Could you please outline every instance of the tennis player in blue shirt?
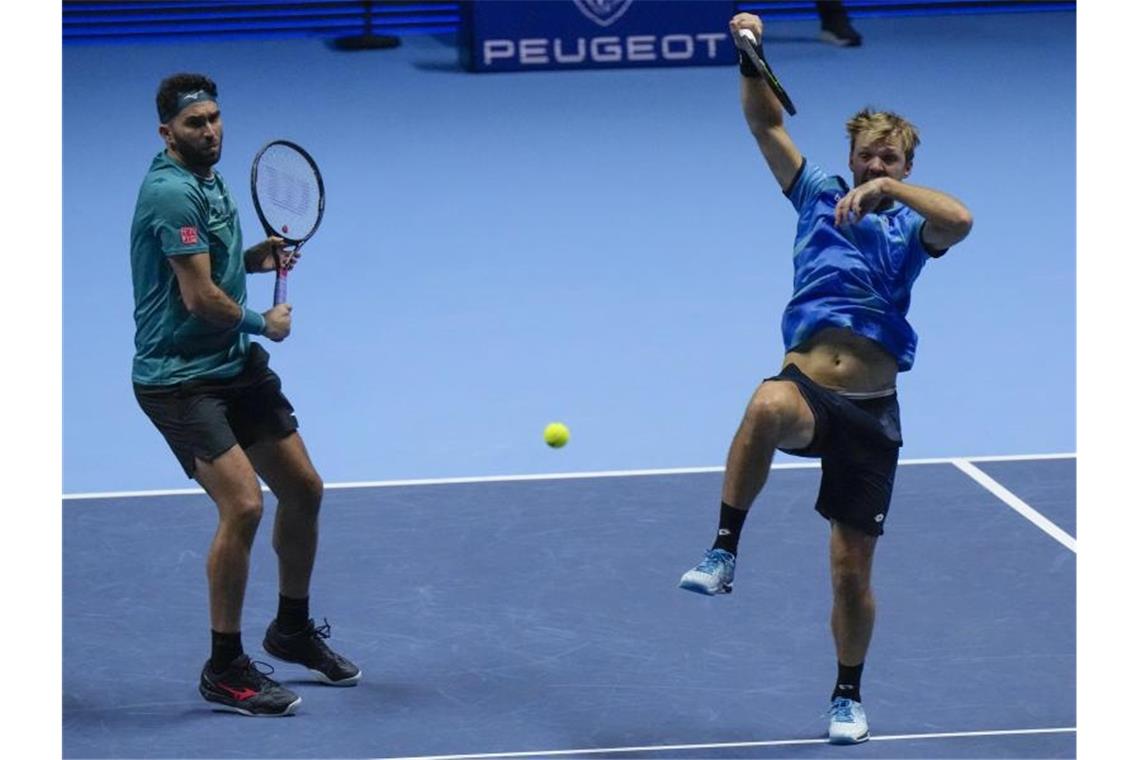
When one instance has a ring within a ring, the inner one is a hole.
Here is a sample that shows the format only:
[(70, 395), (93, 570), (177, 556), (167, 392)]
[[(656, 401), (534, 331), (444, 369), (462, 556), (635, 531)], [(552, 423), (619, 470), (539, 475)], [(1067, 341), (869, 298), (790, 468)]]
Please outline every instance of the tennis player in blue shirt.
[[(972, 227), (972, 216), (963, 204), (946, 193), (906, 183), (919, 139), (915, 127), (896, 114), (865, 109), (849, 119), (851, 187), (841, 177), (829, 175), (800, 154), (784, 127), (780, 102), (745, 57), (741, 59), (741, 98), (746, 121), (769, 168), (798, 215), (795, 243), (793, 295), (783, 315), (782, 330), (786, 351), (780, 374), (765, 379), (752, 395), (728, 453), (717, 537), (701, 562), (681, 577), (680, 588), (709, 595), (731, 593), (740, 531), (748, 511), (764, 485), (775, 451), (820, 459), (822, 475), (815, 509), (830, 522), (830, 561), (833, 592), (831, 623), (838, 658), (838, 676), (831, 700), (829, 738), (834, 743), (851, 744), (870, 738), (859, 688), (876, 614), (871, 579), (873, 553), (887, 516), (901, 441), (896, 376), (913, 366), (917, 336), (906, 319), (912, 286), (925, 264), (965, 238)], [(762, 21), (753, 14), (736, 14), (729, 23), (734, 38), (746, 29), (761, 41)]]

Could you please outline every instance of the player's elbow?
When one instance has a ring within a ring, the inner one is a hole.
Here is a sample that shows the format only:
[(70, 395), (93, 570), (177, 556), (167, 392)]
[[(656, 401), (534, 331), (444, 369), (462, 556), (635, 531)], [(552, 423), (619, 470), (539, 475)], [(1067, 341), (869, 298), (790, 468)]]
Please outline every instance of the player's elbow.
[(967, 208), (963, 207), (952, 218), (949, 226), (953, 234), (960, 240), (965, 238), (971, 232), (973, 225), (973, 217)]
[(973, 217), (970, 211), (964, 206), (960, 206), (956, 213), (954, 221), (955, 225), (963, 229), (967, 232), (973, 227)]
[(194, 293), (189, 293), (185, 291), (181, 293), (181, 299), (186, 310), (191, 314), (196, 316), (200, 316), (203, 310), (202, 305), (202, 299)]
[(956, 245), (967, 237), (972, 227), (973, 220), (967, 211), (964, 215), (941, 219), (937, 224), (928, 222), (923, 237), (924, 242), (933, 249), (944, 250)]
[(940, 218), (937, 225), (941, 237), (957, 242), (965, 238), (971, 231), (973, 224), (973, 216), (966, 207), (956, 204), (956, 208), (948, 209)]

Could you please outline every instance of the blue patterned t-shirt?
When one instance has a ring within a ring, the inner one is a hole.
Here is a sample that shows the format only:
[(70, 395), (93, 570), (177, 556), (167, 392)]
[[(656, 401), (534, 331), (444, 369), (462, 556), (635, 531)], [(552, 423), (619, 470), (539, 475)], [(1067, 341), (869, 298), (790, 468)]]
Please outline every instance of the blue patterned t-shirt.
[(835, 206), (851, 190), (843, 178), (825, 174), (819, 167), (805, 160), (786, 194), (799, 214), (794, 250), (794, 292), (782, 319), (782, 331), (786, 350), (793, 350), (822, 328), (830, 326), (845, 328), (875, 341), (896, 358), (900, 372), (912, 368), (918, 337), (907, 321), (911, 289), (927, 260), (943, 252), (928, 250), (920, 239), (924, 220), (917, 212), (897, 202), (881, 213), (868, 213), (857, 223), (837, 227), (834, 222)]

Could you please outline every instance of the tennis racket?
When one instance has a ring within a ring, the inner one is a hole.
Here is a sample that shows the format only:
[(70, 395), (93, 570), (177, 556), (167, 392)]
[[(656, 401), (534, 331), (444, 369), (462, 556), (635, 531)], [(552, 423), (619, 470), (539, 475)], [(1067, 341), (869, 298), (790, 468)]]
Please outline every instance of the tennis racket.
[(274, 306), (286, 301), (288, 266), (302, 246), (316, 231), (323, 217), (325, 194), (322, 177), (314, 159), (300, 145), (284, 140), (274, 140), (262, 147), (253, 160), (251, 174), (251, 190), (255, 209), (267, 235), (281, 237), (289, 248), (284, 258), (278, 257), (274, 298)]
[(796, 115), (796, 110), (790, 98), (774, 74), (765, 57), (762, 46), (756, 39), (752, 32), (747, 29), (741, 29), (736, 39), (737, 45), (749, 58), (756, 69), (762, 73), (773, 92), (789, 115)]

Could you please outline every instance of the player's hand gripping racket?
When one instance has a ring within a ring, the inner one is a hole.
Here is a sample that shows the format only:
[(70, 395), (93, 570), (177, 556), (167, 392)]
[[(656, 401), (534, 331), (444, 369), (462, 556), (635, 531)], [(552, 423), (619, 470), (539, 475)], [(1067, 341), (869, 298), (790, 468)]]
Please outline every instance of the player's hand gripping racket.
[(755, 68), (761, 72), (773, 92), (789, 115), (796, 115), (796, 110), (790, 98), (774, 74), (764, 55), (762, 46), (749, 29), (741, 29), (736, 39), (736, 44), (749, 58)]
[(284, 140), (274, 140), (262, 147), (253, 160), (251, 175), (251, 187), (254, 206), (267, 235), (281, 237), (290, 248), (286, 256), (278, 257), (274, 301), (274, 306), (285, 301), (289, 265), (303, 244), (315, 233), (323, 216), (325, 193), (320, 171), (312, 157), (297, 144)]

